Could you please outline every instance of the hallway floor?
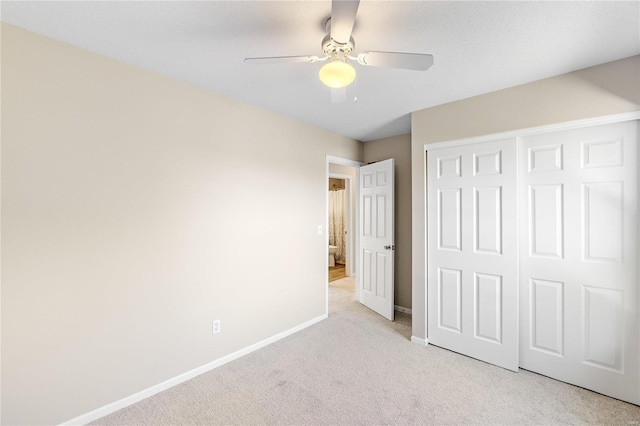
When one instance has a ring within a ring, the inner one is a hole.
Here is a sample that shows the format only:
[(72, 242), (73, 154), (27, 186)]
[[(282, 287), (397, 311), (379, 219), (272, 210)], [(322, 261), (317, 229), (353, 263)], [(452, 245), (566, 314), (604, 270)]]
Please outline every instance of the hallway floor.
[(342, 264), (337, 264), (333, 267), (329, 267), (329, 282), (335, 281), (339, 279), (347, 277), (346, 276), (346, 265)]

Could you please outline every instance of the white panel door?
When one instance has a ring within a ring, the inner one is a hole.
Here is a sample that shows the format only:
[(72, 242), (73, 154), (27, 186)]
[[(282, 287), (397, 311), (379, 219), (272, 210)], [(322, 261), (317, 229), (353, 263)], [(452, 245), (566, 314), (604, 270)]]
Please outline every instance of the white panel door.
[(516, 139), (428, 150), (428, 342), (512, 370), (518, 370), (517, 248)]
[(521, 198), (520, 255), (521, 367), (636, 404), (640, 403), (639, 389), (638, 338), (638, 187), (637, 121), (626, 122), (522, 138), (520, 149), (520, 188)]
[(359, 172), (360, 237), (358, 285), (361, 303), (389, 320), (394, 320), (394, 159), (384, 161), (360, 167)]

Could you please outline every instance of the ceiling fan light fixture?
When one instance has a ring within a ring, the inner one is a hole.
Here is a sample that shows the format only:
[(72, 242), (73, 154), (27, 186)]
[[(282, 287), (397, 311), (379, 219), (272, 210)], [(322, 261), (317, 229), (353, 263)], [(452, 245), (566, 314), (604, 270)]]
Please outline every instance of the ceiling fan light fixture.
[(333, 88), (342, 88), (351, 84), (354, 80), (356, 76), (356, 72), (353, 66), (352, 66), (342, 59), (333, 59), (322, 67), (319, 72), (319, 78), (324, 85)]

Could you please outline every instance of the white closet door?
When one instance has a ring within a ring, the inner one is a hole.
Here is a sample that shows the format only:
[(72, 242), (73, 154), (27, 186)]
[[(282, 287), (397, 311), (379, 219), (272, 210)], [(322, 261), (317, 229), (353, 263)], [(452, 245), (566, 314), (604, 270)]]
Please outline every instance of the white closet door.
[(428, 342), (512, 370), (518, 370), (517, 238), (516, 163), (516, 139), (431, 150), (428, 153)]
[(633, 403), (640, 404), (639, 389), (638, 340), (638, 183), (637, 121), (633, 121), (522, 138), (519, 157), (521, 222), (520, 231), (520, 302), (521, 320), (520, 367)]

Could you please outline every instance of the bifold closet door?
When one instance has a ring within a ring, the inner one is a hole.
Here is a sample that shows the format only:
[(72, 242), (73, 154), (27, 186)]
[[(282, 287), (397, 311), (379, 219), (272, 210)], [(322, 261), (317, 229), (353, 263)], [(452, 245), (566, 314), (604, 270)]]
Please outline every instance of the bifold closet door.
[(512, 370), (518, 370), (517, 256), (516, 139), (438, 149), (428, 150), (428, 339), (430, 343)]
[(519, 158), (520, 180), (520, 352), (520, 367), (636, 404), (640, 403), (638, 351), (638, 151), (638, 120), (521, 138)]

